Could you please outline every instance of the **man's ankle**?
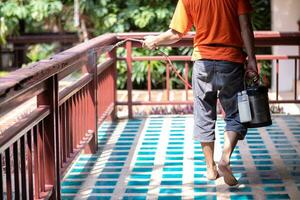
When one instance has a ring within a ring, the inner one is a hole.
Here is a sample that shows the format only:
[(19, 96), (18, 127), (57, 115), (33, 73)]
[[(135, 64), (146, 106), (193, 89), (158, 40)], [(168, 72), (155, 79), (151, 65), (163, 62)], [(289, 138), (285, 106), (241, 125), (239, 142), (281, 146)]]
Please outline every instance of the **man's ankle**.
[(215, 162), (205, 165), (208, 167), (206, 168), (212, 169), (216, 167), (216, 166)]
[(219, 165), (229, 166), (230, 165), (230, 161), (227, 159), (220, 158), (222, 159), (219, 161)]

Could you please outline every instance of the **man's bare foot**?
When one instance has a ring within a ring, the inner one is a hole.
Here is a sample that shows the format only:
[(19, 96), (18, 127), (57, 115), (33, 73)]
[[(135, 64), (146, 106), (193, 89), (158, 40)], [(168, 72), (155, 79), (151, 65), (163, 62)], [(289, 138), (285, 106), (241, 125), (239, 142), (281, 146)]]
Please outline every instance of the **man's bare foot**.
[(225, 163), (224, 161), (220, 161), (218, 165), (218, 167), (221, 173), (223, 174), (225, 183), (230, 186), (233, 186), (238, 184), (238, 182), (235, 177), (234, 177), (230, 168), (229, 164)]
[(207, 175), (206, 175), (208, 180), (216, 180), (218, 177), (219, 176), (216, 165), (215, 165), (211, 167), (207, 166)]

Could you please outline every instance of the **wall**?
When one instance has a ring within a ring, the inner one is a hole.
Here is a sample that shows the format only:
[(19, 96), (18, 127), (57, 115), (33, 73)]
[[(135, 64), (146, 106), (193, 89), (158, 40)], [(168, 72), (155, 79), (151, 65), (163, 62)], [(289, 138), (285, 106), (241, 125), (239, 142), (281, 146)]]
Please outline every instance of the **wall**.
[[(272, 16), (272, 30), (275, 31), (287, 32), (294, 31), (299, 31), (298, 22), (300, 19), (300, 0), (272, 0), (271, 4)], [(295, 61), (280, 61), (280, 68), (279, 75), (280, 73), (279, 87), (280, 91), (289, 91), (293, 90), (294, 65)], [(285, 46), (283, 47), (277, 46), (273, 48), (273, 55), (299, 55), (299, 47), (289, 47)], [(272, 88), (275, 89), (275, 68), (273, 68)]]

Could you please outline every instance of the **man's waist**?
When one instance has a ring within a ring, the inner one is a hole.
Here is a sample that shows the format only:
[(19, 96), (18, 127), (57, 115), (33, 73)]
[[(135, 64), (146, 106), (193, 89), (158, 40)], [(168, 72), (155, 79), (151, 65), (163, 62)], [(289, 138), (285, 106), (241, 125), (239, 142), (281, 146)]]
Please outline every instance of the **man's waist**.
[(195, 46), (204, 47), (221, 47), (228, 48), (232, 48), (240, 50), (243, 50), (243, 47), (235, 44), (231, 44), (219, 43), (210, 43), (206, 44), (200, 44)]

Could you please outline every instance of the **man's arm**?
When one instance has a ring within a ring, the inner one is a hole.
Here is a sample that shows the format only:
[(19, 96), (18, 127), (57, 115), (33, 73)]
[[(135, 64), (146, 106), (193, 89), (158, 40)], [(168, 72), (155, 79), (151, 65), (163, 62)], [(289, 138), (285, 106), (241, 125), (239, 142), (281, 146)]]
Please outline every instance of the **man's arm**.
[(146, 36), (144, 41), (143, 46), (149, 49), (153, 49), (158, 46), (161, 45), (166, 45), (170, 44), (175, 43), (181, 39), (182, 38), (182, 34), (172, 29), (167, 30), (169, 31), (164, 32), (157, 36)]
[(248, 55), (248, 59), (247, 68), (246, 70), (251, 70), (257, 72), (258, 72), (257, 67), (257, 63), (255, 55), (254, 39), (254, 35), (251, 20), (250, 22), (250, 18), (248, 14), (244, 14), (246, 15), (240, 15), (239, 18), (239, 22), (240, 24), (242, 37), (246, 51)]

